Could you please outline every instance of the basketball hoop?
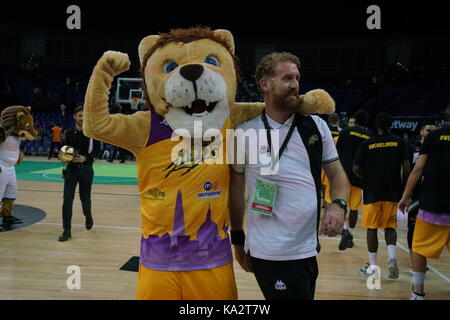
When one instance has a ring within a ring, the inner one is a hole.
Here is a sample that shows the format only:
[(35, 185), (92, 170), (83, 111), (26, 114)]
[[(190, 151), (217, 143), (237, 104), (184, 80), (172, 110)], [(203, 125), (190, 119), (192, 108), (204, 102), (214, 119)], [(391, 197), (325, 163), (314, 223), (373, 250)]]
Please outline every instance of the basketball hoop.
[(138, 110), (138, 106), (140, 102), (140, 98), (136, 97), (130, 97), (129, 99), (131, 107), (132, 110), (136, 111)]

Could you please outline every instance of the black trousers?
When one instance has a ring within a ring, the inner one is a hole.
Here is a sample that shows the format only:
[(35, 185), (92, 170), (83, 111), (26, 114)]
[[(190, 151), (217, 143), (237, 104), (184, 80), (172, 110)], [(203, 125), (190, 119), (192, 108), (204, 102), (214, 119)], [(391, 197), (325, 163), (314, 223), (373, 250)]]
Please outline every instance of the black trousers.
[(77, 184), (79, 183), (79, 194), (82, 205), (83, 213), (86, 217), (92, 217), (91, 208), (91, 189), (93, 181), (94, 172), (91, 164), (84, 167), (72, 166), (70, 165), (66, 168), (64, 180), (64, 198), (62, 210), (63, 226), (64, 230), (69, 231), (71, 230), (71, 225), (74, 197)]
[[(48, 158), (51, 158), (54, 154), (54, 148), (57, 147), (58, 151), (61, 147), (61, 143), (59, 142), (54, 142), (52, 141), (50, 146), (48, 154)], [(58, 154), (57, 152), (56, 154)]]
[(251, 257), (251, 262), (256, 279), (261, 290), (266, 300), (314, 300), (316, 282), (318, 275), (318, 265), (315, 257), (298, 260), (282, 261), (269, 261)]

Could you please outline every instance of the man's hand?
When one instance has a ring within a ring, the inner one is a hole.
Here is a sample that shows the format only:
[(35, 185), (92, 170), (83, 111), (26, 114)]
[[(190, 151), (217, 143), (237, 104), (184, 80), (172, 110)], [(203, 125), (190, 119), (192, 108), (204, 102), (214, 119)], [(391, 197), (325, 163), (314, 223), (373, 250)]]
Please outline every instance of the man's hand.
[(72, 161), (72, 162), (77, 163), (83, 163), (87, 160), (85, 156), (81, 155), (77, 155)]
[(319, 235), (324, 234), (331, 237), (338, 235), (341, 231), (344, 225), (344, 211), (341, 207), (336, 204), (332, 203), (325, 208), (325, 211), (321, 221), (321, 224), (319, 228)]
[(409, 197), (402, 197), (398, 204), (398, 209), (403, 213), (401, 214), (405, 214), (405, 210), (411, 203), (411, 198)]
[(238, 262), (242, 268), (243, 269), (247, 272), (253, 272), (253, 270), (251, 264), (250, 258), (247, 254), (244, 249), (244, 246), (240, 245), (234, 245), (235, 251), (235, 257)]

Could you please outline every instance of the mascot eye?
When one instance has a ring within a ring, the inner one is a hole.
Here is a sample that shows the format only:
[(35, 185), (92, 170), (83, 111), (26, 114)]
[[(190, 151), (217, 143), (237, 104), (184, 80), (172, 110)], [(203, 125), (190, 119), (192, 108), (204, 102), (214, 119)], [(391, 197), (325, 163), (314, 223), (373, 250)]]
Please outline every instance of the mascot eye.
[(206, 57), (204, 61), (205, 63), (210, 64), (217, 67), (220, 66), (219, 62), (217, 58), (213, 56), (210, 56)]
[(171, 72), (177, 68), (178, 66), (178, 64), (177, 63), (173, 61), (169, 61), (164, 64), (164, 71), (166, 74)]
[(25, 126), (25, 128), (29, 128), (30, 124), (28, 123), (26, 123)]

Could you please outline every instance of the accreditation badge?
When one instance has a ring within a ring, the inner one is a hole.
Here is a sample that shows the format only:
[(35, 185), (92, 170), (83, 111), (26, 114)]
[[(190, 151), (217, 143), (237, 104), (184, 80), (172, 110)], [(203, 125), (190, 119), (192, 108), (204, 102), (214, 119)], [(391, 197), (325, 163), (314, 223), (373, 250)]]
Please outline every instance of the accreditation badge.
[(251, 206), (251, 211), (261, 214), (272, 216), (275, 203), (277, 188), (277, 184), (265, 180), (257, 179), (256, 181), (256, 185)]

